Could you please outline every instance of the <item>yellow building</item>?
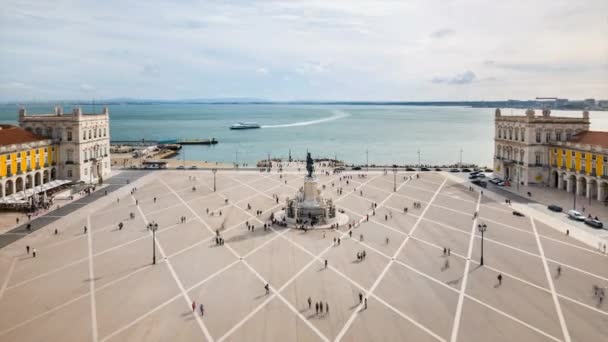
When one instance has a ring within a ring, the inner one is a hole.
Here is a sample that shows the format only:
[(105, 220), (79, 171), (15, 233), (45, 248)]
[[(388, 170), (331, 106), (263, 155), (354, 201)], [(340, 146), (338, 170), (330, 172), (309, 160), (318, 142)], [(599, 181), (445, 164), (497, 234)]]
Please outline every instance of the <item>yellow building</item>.
[(25, 190), (34, 188), (55, 180), (57, 169), (56, 171), (57, 148), (53, 140), (42, 137), (18, 127), (10, 125), (0, 125), (0, 199)]
[(608, 132), (585, 131), (572, 136), (569, 140), (561, 142), (553, 142), (549, 149), (549, 156), (551, 171), (551, 186), (584, 196), (588, 198), (595, 198), (600, 201), (608, 201)]

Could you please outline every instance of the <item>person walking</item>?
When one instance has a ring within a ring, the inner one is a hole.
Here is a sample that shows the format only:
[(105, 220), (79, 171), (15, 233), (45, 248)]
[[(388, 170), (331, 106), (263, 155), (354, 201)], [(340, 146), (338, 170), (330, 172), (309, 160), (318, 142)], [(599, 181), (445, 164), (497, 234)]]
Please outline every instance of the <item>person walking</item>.
[(269, 285), (267, 282), (265, 286), (264, 286), (266, 293), (267, 296), (269, 293)]
[(310, 310), (311, 308), (312, 301), (310, 297), (309, 296), (307, 300), (308, 304)]
[(88, 233), (87, 232), (87, 227), (85, 224), (84, 229), (84, 234)]
[(562, 270), (561, 265), (558, 265), (557, 268), (557, 275), (558, 277), (561, 276), (561, 272)]
[(319, 303), (317, 303), (319, 302), (315, 303), (316, 314), (320, 313), (319, 312)]
[(199, 311), (200, 309), (201, 316), (204, 316), (204, 308), (203, 304), (200, 304), (199, 307)]
[(32, 254), (33, 258), (36, 258), (37, 252), (36, 248), (35, 247), (32, 251)]
[(26, 251), (29, 256), (30, 249), (30, 247), (28, 244), (26, 247)]
[(502, 284), (502, 274), (499, 273), (497, 277), (498, 282), (499, 286)]
[(359, 299), (361, 305), (363, 299), (363, 295), (360, 291), (359, 295)]
[(328, 264), (328, 260), (326, 259), (325, 258), (324, 265), (325, 269), (327, 269)]
[(368, 306), (367, 303), (368, 302), (367, 298), (365, 298), (364, 303), (364, 307), (366, 310)]
[(320, 314), (323, 314), (323, 302), (319, 302), (319, 308), (320, 310), (319, 309)]
[(196, 308), (196, 304), (194, 300), (192, 302), (192, 311), (195, 312)]
[(329, 306), (327, 302), (325, 304), (325, 308), (326, 314), (329, 314)]

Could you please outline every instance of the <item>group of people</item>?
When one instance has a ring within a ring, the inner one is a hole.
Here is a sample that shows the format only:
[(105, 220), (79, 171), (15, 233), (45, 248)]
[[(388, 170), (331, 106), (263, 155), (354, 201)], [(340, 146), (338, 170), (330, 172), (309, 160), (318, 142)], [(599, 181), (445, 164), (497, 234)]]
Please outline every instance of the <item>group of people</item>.
[[(325, 314), (329, 314), (329, 306), (327, 302), (325, 302), (325, 304), (321, 301), (317, 302), (316, 301), (315, 306), (316, 314), (323, 314), (325, 311)], [(309, 309), (312, 309), (312, 301), (311, 297), (308, 297), (307, 301), (308, 303)]]
[(593, 295), (598, 301), (598, 306), (601, 305), (605, 296), (605, 288), (602, 288), (596, 285), (593, 285)]
[(360, 262), (365, 260), (366, 256), (366, 251), (364, 250), (362, 251), (357, 253), (357, 261), (359, 261)]

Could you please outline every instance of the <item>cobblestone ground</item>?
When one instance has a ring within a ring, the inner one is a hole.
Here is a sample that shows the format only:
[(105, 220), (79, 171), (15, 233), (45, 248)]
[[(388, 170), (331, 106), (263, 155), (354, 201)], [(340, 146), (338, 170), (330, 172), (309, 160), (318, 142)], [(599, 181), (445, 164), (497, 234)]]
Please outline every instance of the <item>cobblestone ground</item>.
[[(292, 170), (282, 174), (247, 171), (218, 171), (215, 179), (210, 171), (155, 171), (55, 221), (0, 250), (0, 341), (318, 341), (515, 341), (603, 341), (608, 335), (608, 306), (593, 295), (593, 286), (608, 287), (608, 256), (564, 234), (563, 227), (554, 227), (535, 217), (516, 217), (505, 205), (457, 183), (442, 173), (398, 173), (375, 171), (363, 176), (356, 173), (317, 176), (325, 194), (356, 223), (353, 229), (303, 231), (277, 227), (262, 229), (272, 212), (279, 210), (286, 196), (293, 195), (303, 183), (303, 173)], [(483, 242), (484, 266), (480, 265), (482, 239), (477, 225), (487, 224)], [(152, 231), (145, 229), (150, 221), (159, 224), (154, 245)], [(216, 230), (226, 243), (218, 247), (215, 242)], [(356, 257), (362, 251), (367, 255), (362, 261)], [(153, 246), (156, 253), (156, 265), (152, 264)], [(248, 231), (246, 222), (256, 227)], [(322, 302), (323, 311), (314, 310)]]

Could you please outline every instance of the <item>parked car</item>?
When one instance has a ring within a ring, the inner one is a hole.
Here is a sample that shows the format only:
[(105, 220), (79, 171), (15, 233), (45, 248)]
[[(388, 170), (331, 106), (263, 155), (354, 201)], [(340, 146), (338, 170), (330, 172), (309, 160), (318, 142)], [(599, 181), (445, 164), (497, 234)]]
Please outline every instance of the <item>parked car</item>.
[(439, 168), (435, 168), (435, 171), (441, 171), (443, 170)]
[(352, 167), (352, 170), (357, 170), (355, 171), (361, 170), (361, 167), (357, 166), (356, 167)]
[(462, 172), (471, 172), (471, 170), (466, 168), (462, 169)]
[(430, 171), (430, 169), (425, 167), (424, 167), (419, 170), (421, 171)]
[(460, 172), (460, 170), (455, 168), (450, 169), (449, 171), (454, 173), (459, 172)]
[(561, 207), (557, 205), (552, 204), (547, 207), (547, 208), (552, 211), (557, 212), (561, 212), (563, 211), (562, 207)]
[(513, 215), (521, 217), (525, 217), (525, 215), (523, 213), (516, 211), (511, 212), (513, 213)]
[(489, 173), (493, 172), (493, 170), (491, 169), (485, 169), (484, 172)]
[(186, 168), (183, 166), (178, 166), (177, 169), (182, 170)]
[(585, 219), (584, 223), (594, 228), (600, 229), (603, 228), (603, 223), (600, 221), (594, 218), (588, 218), (586, 219)]
[(499, 184), (497, 183), (502, 182), (502, 180), (498, 178), (495, 178), (491, 179), (488, 181), (494, 184)]
[(498, 186), (505, 186), (505, 185), (504, 181), (499, 181), (499, 182), (495, 184)]
[(487, 186), (487, 182), (477, 179), (475, 180), (473, 180), (472, 183), (481, 187), (486, 188)]
[(406, 170), (407, 171), (417, 171), (415, 169), (411, 168), (408, 167)]
[(476, 174), (471, 174), (473, 175), (469, 175), (468, 179), (473, 180), (474, 180), (478, 179), (478, 175)]
[(583, 215), (579, 212), (575, 210), (569, 210), (567, 214), (569, 218), (578, 221), (585, 221), (585, 216)]
[(191, 169), (197, 169), (199, 168), (195, 165), (194, 165), (189, 168)]

